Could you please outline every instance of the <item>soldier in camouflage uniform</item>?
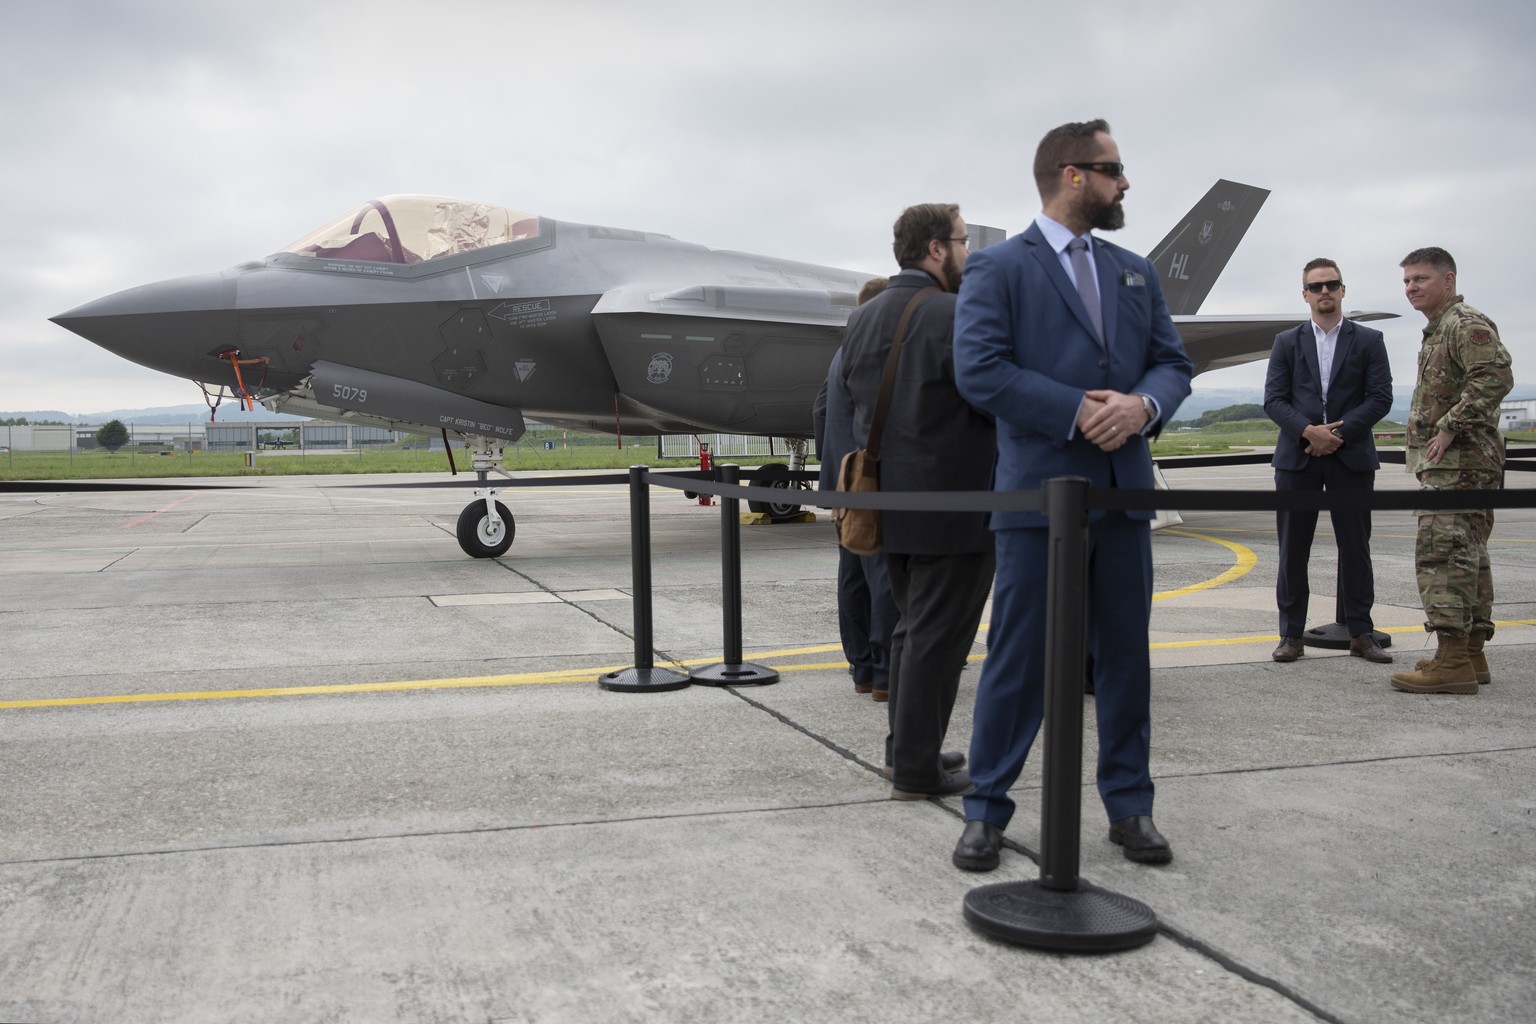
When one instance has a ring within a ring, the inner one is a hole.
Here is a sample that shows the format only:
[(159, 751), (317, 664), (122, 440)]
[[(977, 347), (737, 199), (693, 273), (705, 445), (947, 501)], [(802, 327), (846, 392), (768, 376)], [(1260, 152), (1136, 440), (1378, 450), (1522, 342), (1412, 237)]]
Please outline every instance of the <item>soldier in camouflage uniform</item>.
[[(1403, 261), (1405, 291), (1410, 303), (1427, 317), (1407, 429), (1407, 467), (1427, 491), (1498, 489), (1504, 461), (1503, 442), (1498, 430), (1500, 403), (1513, 387), (1510, 354), (1500, 342), (1495, 324), (1456, 293), (1455, 261), (1444, 249), (1430, 247), (1413, 251)], [(1487, 546), (1494, 520), (1492, 509), (1419, 510), (1415, 568), (1426, 616), (1425, 630), (1436, 633), (1440, 645), (1434, 658), (1419, 661), (1416, 671), (1393, 674), (1393, 687), (1416, 693), (1475, 694), (1492, 677), (1482, 648), (1494, 631), (1492, 615), (1493, 590)]]

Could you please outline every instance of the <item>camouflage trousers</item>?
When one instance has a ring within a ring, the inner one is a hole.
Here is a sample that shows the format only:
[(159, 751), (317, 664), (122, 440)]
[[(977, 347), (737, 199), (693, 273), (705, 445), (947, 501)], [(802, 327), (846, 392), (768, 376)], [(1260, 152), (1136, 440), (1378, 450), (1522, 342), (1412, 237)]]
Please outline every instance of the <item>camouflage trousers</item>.
[[(1492, 637), (1493, 584), (1487, 546), (1495, 519), (1491, 508), (1439, 512), (1419, 512), (1415, 559), (1417, 581), (1426, 617), (1425, 631), (1448, 630), (1463, 634), (1477, 628)], [(1499, 474), (1473, 474), (1462, 470), (1457, 476), (1458, 487), (1443, 489), (1496, 489), (1499, 485)], [(1441, 491), (1427, 480), (1425, 487)], [(1479, 479), (1464, 479), (1474, 475)]]

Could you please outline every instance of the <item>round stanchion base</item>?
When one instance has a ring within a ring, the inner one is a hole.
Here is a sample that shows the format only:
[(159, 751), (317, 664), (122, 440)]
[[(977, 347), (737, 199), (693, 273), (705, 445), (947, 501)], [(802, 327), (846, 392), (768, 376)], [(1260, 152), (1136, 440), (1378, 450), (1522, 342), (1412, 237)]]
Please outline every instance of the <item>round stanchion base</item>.
[(675, 690), (688, 687), (692, 682), (688, 675), (667, 669), (653, 668), (630, 668), (604, 674), (598, 677), (598, 684), (604, 689), (621, 692), (642, 692)]
[[(1348, 649), (1351, 638), (1345, 623), (1333, 622), (1306, 630), (1302, 638), (1304, 646), (1322, 649), (1332, 649), (1341, 650)], [(1373, 632), (1377, 645), (1385, 649), (1391, 645), (1391, 636), (1378, 630)]]
[(719, 686), (732, 685), (763, 685), (779, 682), (780, 676), (778, 672), (766, 667), (750, 663), (718, 663), (691, 670), (691, 681), (698, 684)]
[(964, 917), (980, 931), (1012, 943), (1043, 950), (1073, 953), (1096, 953), (1126, 950), (1148, 943), (1157, 933), (1157, 918), (1151, 909), (1139, 901), (1080, 881), (1078, 889), (1066, 892), (1046, 888), (1037, 881), (1013, 881), (982, 886), (971, 890), (964, 899)]

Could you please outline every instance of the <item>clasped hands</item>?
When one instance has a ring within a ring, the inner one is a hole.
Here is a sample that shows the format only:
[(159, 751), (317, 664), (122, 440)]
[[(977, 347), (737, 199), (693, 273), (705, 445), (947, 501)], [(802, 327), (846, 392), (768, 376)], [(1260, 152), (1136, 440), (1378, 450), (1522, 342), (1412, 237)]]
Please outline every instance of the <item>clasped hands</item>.
[(1327, 424), (1305, 426), (1301, 436), (1306, 445), (1306, 454), (1314, 457), (1331, 455), (1344, 444), (1342, 437), (1335, 433), (1342, 425), (1343, 420)]
[(1139, 434), (1149, 421), (1140, 397), (1109, 390), (1091, 390), (1086, 392), (1078, 412), (1077, 423), (1078, 432), (1090, 442), (1106, 452), (1112, 452), (1125, 444), (1130, 437)]

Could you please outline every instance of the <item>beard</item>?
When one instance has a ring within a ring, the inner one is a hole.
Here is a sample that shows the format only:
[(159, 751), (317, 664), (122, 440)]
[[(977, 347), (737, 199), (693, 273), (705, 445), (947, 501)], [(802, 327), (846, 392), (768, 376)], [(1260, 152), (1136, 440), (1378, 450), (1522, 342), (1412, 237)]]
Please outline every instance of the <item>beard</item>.
[(951, 293), (958, 293), (960, 288), (962, 273), (962, 267), (954, 253), (953, 242), (947, 248), (945, 259), (941, 267), (942, 282), (946, 290)]
[(1099, 201), (1085, 193), (1084, 198), (1085, 213), (1091, 229), (1113, 231), (1123, 228), (1125, 221), (1123, 206), (1118, 200)]

